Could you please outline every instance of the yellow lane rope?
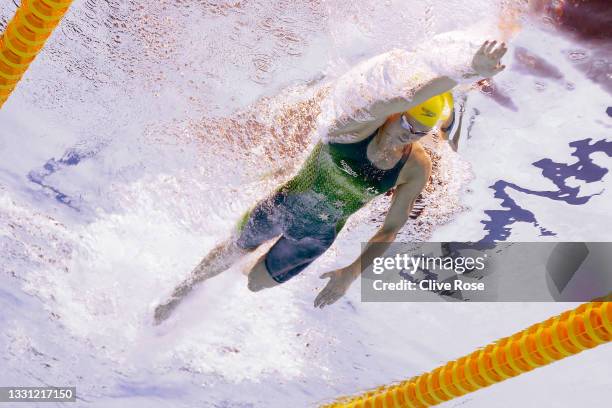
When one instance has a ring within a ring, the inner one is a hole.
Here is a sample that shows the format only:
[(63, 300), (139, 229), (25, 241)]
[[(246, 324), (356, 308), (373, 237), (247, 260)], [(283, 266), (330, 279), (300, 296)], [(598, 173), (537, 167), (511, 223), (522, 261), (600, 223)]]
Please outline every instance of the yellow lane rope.
[(345, 397), (322, 407), (332, 408), (423, 408), (435, 405), (519, 375), (561, 359), (612, 341), (612, 295), (584, 305), (563, 313), (496, 342), (429, 372), (394, 385), (384, 386), (355, 397)]
[(22, 0), (21, 6), (17, 10), (13, 18), (7, 26), (5, 31), (0, 39), (0, 109), (8, 98), (34, 59), (43, 47), (46, 41), (66, 13), (73, 0)]

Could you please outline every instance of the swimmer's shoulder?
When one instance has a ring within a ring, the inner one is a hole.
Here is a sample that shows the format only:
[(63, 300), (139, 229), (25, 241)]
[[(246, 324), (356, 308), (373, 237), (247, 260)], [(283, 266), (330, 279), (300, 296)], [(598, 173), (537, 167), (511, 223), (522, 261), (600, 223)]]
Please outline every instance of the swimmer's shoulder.
[(396, 184), (401, 184), (409, 182), (419, 181), (419, 183), (426, 184), (431, 173), (432, 165), (431, 158), (427, 152), (419, 142), (412, 143), (412, 145), (409, 157), (408, 159), (400, 171)]
[(322, 137), (322, 143), (328, 143), (349, 144), (361, 142), (377, 131), (377, 127), (373, 126), (369, 127), (365, 127), (356, 131), (348, 133), (337, 134), (333, 135), (327, 135), (326, 137)]

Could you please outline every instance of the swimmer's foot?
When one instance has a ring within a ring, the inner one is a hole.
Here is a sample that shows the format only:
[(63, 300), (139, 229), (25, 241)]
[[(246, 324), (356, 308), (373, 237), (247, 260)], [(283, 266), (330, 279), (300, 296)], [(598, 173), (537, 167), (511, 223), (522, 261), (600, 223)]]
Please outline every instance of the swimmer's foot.
[(179, 298), (173, 297), (164, 303), (157, 306), (154, 312), (154, 325), (158, 325), (162, 323), (169, 318), (169, 317), (179, 303)]

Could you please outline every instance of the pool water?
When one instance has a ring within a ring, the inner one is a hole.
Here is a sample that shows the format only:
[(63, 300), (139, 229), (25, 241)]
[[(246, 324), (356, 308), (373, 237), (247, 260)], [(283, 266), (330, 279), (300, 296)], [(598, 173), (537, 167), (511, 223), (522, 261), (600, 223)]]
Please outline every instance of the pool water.
[[(610, 43), (597, 37), (574, 34), (549, 14), (514, 16), (525, 2), (429, 1), (218, 1), (164, 0), (158, 1), (78, 0), (0, 113), (0, 256), (0, 383), (5, 385), (76, 384), (80, 407), (269, 407), (308, 406), (422, 372), (573, 306), (568, 304), (361, 303), (358, 283), (336, 305), (320, 311), (311, 304), (325, 282), (318, 275), (353, 261), (361, 245), (381, 223), (390, 198), (382, 196), (352, 218), (331, 250), (298, 277), (280, 287), (254, 295), (237, 267), (199, 287), (166, 325), (151, 325), (152, 308), (189, 273), (209, 249), (229, 233), (244, 211), (294, 173), (316, 139), (316, 117), (333, 81), (357, 63), (390, 49), (421, 44), (436, 34), (484, 23), (502, 26), (498, 34), (509, 42), (505, 71), (489, 82), (466, 92), (465, 116), (458, 153), (440, 143), (430, 142), (435, 164), (433, 179), (421, 198), (422, 212), (401, 231), (401, 240), (603, 241), (608, 239), (612, 142)], [(462, 399), (466, 406), (501, 406), (520, 397), (525, 406), (546, 406), (551, 392), (558, 400), (595, 407), (609, 391), (609, 347), (603, 347)], [(6, 1), (0, 8), (0, 28), (12, 16), (16, 5)]]

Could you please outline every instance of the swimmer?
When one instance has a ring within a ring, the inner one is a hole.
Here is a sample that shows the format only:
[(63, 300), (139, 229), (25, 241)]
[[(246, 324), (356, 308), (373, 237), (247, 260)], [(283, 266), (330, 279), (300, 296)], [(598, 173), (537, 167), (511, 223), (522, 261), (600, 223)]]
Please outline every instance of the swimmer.
[[(242, 256), (256, 249), (266, 242), (274, 242), (267, 252), (258, 260), (248, 273), (248, 288), (255, 292), (287, 282), (305, 269), (329, 248), (349, 217), (377, 196), (385, 193), (394, 188), (391, 205), (381, 228), (370, 240), (360, 257), (348, 266), (321, 275), (329, 280), (314, 302), (314, 306), (322, 308), (335, 302), (346, 292), (351, 284), (376, 256), (380, 256), (408, 220), (415, 201), (428, 182), (431, 170), (431, 160), (418, 140), (431, 132), (440, 132), (445, 139), (451, 130), (454, 120), (453, 97), (449, 91), (458, 84), (457, 80), (444, 76), (433, 76), (426, 81), (415, 84), (403, 84), (408, 96), (374, 101), (367, 107), (367, 118), (337, 118), (329, 128), (326, 139), (318, 142), (297, 174), (268, 197), (259, 202), (243, 216), (233, 236), (216, 246), (200, 263), (186, 280), (175, 288), (170, 298), (155, 309), (154, 316), (157, 325), (165, 320), (180, 302), (198, 284), (228, 269)], [(505, 44), (486, 40), (473, 56), (470, 66), (462, 77), (477, 80), (491, 77), (506, 68), (499, 62), (507, 50)]]

